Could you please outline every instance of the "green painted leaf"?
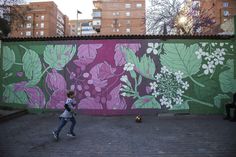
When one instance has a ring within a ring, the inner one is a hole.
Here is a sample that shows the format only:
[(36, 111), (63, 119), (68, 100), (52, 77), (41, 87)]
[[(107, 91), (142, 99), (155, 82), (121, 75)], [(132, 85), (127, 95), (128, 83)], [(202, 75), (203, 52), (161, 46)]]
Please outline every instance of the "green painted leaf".
[(196, 80), (204, 85), (204, 87), (201, 87), (196, 84), (194, 84), (194, 90), (196, 98), (203, 101), (213, 103), (213, 99), (212, 98), (219, 93), (218, 88), (219, 90), (219, 85), (217, 81), (209, 79), (209, 77), (205, 76), (204, 76), (200, 78), (196, 78), (198, 79)]
[(189, 110), (189, 105), (187, 101), (184, 101), (183, 104), (176, 105), (172, 105), (174, 106), (169, 110), (175, 110), (173, 111), (180, 110)]
[(192, 45), (188, 47), (187, 48), (185, 44), (178, 44), (166, 43), (168, 44), (164, 44), (164, 46), (165, 54), (162, 54), (160, 57), (161, 64), (169, 69), (174, 72), (180, 71), (184, 73), (183, 78), (190, 76), (199, 72), (201, 65), (202, 60), (197, 58), (197, 56), (195, 53), (199, 48), (200, 47), (196, 44)]
[(26, 93), (23, 91), (14, 91), (14, 89), (13, 84), (12, 84), (5, 86), (5, 89), (3, 93), (3, 98), (4, 102), (9, 103), (25, 104), (29, 103), (28, 102), (28, 99)]
[(139, 74), (137, 86), (141, 84), (142, 80), (142, 76), (140, 75)]
[(122, 47), (122, 51), (126, 53), (123, 54), (125, 54), (126, 62), (131, 63), (135, 65), (139, 64), (139, 58), (136, 56), (134, 51), (131, 51), (133, 50), (125, 47)]
[(7, 46), (4, 46), (3, 49), (3, 70), (6, 71), (10, 69), (15, 62), (15, 56), (14, 51)]
[(137, 64), (137, 69), (138, 69), (141, 75), (147, 78), (154, 79), (154, 75), (156, 70), (156, 66), (154, 62), (150, 57), (151, 56), (146, 56), (146, 54), (144, 54), (143, 57), (142, 56), (138, 65)]
[(157, 102), (154, 96), (152, 96), (146, 95), (148, 96), (144, 96), (135, 101), (133, 105), (133, 108), (154, 108), (161, 109), (161, 104), (160, 106), (159, 102)]
[(231, 60), (228, 60), (226, 64), (231, 68), (225, 71), (220, 73), (219, 78), (220, 86), (223, 92), (225, 93), (232, 92), (230, 93), (235, 93), (236, 91), (236, 79), (234, 77), (234, 60), (230, 59)]
[(42, 74), (41, 69), (42, 71), (42, 65), (39, 57), (37, 53), (34, 51), (30, 49), (25, 48), (26, 51), (22, 59), (23, 63), (23, 69), (27, 78), (30, 80), (28, 84), (28, 85), (33, 86), (37, 84), (40, 80), (41, 74)]
[(127, 48), (122, 48), (122, 51), (126, 53), (124, 53), (125, 55), (126, 61), (129, 63), (131, 63), (135, 65), (136, 69), (135, 69), (138, 73), (147, 78), (152, 79), (154, 78), (154, 74), (156, 70), (156, 66), (154, 62), (150, 57), (151, 56), (146, 56), (146, 54), (143, 55), (139, 61), (139, 59), (131, 49)]
[(74, 55), (76, 51), (76, 46), (70, 45), (47, 45), (44, 52), (44, 59), (46, 63), (50, 65), (51, 68), (55, 68), (57, 70), (62, 70), (67, 63), (71, 60)]
[(218, 95), (214, 97), (214, 103), (216, 107), (220, 108), (222, 104), (221, 105), (221, 100), (224, 99), (230, 99), (230, 97), (228, 95), (224, 94), (218, 94)]
[(134, 71), (130, 71), (131, 77), (135, 79), (136, 77), (136, 72)]

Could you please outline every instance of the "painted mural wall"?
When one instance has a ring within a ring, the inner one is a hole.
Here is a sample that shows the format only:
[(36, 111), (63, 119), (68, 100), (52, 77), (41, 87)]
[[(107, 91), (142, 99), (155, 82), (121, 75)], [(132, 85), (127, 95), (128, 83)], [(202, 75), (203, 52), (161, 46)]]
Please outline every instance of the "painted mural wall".
[(164, 41), (156, 39), (154, 40), (143, 39), (135, 40), (114, 39), (110, 40), (85, 40), (51, 41), (3, 42), (2, 51), (2, 82), (2, 99), (5, 104), (26, 104), (29, 108), (52, 109), (60, 109), (64, 107), (67, 90), (74, 90), (76, 93), (76, 99), (80, 110), (96, 111), (97, 113), (104, 114), (118, 113), (123, 114), (132, 113), (132, 111), (148, 109), (159, 110), (188, 110), (191, 112), (198, 111), (202, 113), (213, 112), (223, 112), (223, 103), (231, 100), (232, 95), (236, 92), (236, 77), (235, 73), (236, 49), (236, 44), (234, 40), (170, 40)]

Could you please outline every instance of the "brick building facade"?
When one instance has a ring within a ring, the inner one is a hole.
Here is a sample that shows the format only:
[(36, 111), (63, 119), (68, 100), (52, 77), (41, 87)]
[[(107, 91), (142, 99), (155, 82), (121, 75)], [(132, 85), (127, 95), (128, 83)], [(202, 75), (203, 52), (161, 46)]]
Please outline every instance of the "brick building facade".
[(53, 36), (63, 36), (70, 35), (69, 20), (69, 18), (65, 15), (58, 9), (56, 4), (54, 2), (50, 1), (51, 2), (33, 2), (26, 5), (24, 5), (20, 6), (20, 9), (29, 8), (27, 9), (26, 18), (27, 20), (25, 24), (18, 24), (13, 25), (13, 28), (10, 34), (10, 37), (35, 37), (46, 36), (44, 37)]
[(145, 0), (95, 0), (93, 1), (95, 8), (94, 10), (93, 8), (93, 25), (97, 32), (102, 35), (121, 34), (144, 34), (146, 33), (145, 22)]

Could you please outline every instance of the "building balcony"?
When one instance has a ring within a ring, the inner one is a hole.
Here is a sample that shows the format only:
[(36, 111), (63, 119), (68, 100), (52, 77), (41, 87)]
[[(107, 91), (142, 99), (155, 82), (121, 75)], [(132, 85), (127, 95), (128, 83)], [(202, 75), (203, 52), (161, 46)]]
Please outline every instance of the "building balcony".
[(102, 9), (101, 8), (102, 1), (100, 0), (93, 0), (94, 7), (98, 9)]
[(95, 18), (101, 18), (101, 16), (102, 14), (100, 9), (93, 9), (92, 17)]

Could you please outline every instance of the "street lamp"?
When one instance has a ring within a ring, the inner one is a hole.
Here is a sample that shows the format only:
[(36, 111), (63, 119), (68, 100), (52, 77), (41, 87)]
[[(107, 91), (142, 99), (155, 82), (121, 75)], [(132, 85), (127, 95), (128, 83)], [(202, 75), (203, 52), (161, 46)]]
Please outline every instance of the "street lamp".
[(77, 9), (77, 14), (76, 27), (76, 35), (78, 35), (78, 14), (82, 14), (82, 12), (78, 10)]

